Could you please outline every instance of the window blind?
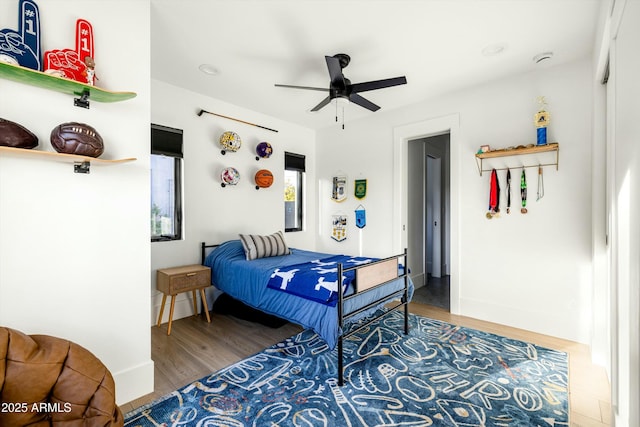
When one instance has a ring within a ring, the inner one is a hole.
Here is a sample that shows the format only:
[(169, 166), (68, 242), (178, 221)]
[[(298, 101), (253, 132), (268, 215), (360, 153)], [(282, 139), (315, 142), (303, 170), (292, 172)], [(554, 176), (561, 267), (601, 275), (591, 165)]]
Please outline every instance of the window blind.
[(305, 172), (305, 156), (303, 155), (293, 153), (285, 152), (285, 170), (292, 170), (296, 171)]
[(177, 129), (155, 124), (151, 124), (151, 154), (165, 155), (166, 156), (181, 158), (183, 157), (183, 130)]

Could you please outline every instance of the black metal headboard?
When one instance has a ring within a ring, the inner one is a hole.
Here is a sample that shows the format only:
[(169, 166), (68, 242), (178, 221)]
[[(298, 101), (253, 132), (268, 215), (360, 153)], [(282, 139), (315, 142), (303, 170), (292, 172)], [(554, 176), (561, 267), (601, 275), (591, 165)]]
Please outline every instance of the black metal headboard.
[(215, 248), (221, 245), (218, 244), (208, 245), (204, 242), (201, 242), (201, 265), (204, 265), (205, 260), (206, 256), (206, 249), (209, 248)]

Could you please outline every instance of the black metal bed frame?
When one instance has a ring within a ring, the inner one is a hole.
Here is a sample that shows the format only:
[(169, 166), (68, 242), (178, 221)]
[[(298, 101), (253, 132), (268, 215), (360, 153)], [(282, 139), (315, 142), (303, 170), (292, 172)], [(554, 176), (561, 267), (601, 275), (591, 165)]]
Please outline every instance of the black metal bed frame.
[[(402, 254), (395, 255), (369, 263), (364, 264), (344, 269), (343, 264), (339, 263), (337, 269), (337, 275), (340, 279), (340, 285), (337, 289), (342, 289), (343, 274), (350, 271), (354, 271), (364, 267), (367, 267), (394, 259), (403, 258), (403, 272), (396, 277), (373, 286), (365, 290), (356, 292), (345, 297), (342, 292), (338, 292), (338, 301), (337, 305), (338, 315), (338, 323), (339, 329), (343, 332), (339, 335), (337, 348), (338, 354), (338, 386), (344, 386), (344, 363), (343, 359), (344, 353), (343, 341), (376, 321), (401, 308), (404, 308), (404, 335), (408, 334), (409, 330), (408, 314), (409, 314), (408, 306), (409, 302), (408, 293), (408, 262), (407, 249), (405, 248)], [(358, 295), (377, 289), (394, 281), (401, 278), (403, 281), (403, 288), (386, 295), (379, 299), (356, 309), (348, 313), (344, 313), (344, 302)], [(400, 302), (382, 313), (372, 318), (368, 318), (366, 322), (360, 324), (355, 328), (346, 333), (344, 331), (345, 320), (357, 315), (382, 303), (390, 300), (395, 297), (400, 297)], [(220, 245), (207, 245), (204, 241), (201, 244), (201, 264), (204, 264), (206, 252), (206, 248), (214, 248)]]

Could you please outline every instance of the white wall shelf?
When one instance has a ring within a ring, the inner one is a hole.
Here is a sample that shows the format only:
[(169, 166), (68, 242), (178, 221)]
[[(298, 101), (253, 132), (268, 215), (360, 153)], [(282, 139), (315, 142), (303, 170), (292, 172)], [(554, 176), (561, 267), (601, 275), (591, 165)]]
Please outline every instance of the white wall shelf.
[(45, 151), (34, 149), (28, 149), (0, 146), (0, 155), (23, 156), (34, 158), (42, 158), (74, 164), (74, 173), (89, 173), (91, 163), (99, 165), (110, 165), (131, 162), (137, 160), (136, 158), (110, 159), (93, 158), (93, 157), (78, 155)]
[[(555, 162), (540, 164), (542, 163), (527, 165), (515, 165), (510, 169), (523, 168), (528, 168), (546, 166), (556, 166), (556, 170), (558, 170), (559, 160), (559, 145), (557, 142), (543, 145), (536, 145), (528, 147), (519, 147), (495, 150), (482, 153), (478, 153), (475, 155), (479, 173), (481, 177), (483, 172), (487, 172), (493, 169), (483, 169), (483, 160), (485, 159), (512, 156), (517, 156), (535, 154), (546, 152), (556, 152), (556, 157)], [(502, 168), (494, 168), (497, 170), (505, 170), (510, 168), (504, 167)]]

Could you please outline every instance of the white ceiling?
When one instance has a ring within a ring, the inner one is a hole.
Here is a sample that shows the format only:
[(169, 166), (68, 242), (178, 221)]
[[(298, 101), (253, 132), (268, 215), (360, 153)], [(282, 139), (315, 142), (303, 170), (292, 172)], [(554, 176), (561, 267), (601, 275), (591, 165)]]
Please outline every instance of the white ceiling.
[[(351, 56), (351, 64), (342, 71), (354, 83), (406, 75), (408, 84), (362, 93), (366, 98), (382, 107), (378, 112), (372, 112), (355, 105), (349, 105), (344, 112), (347, 121), (412, 104), (443, 93), (541, 67), (547, 67), (581, 58), (592, 53), (601, 0), (352, 0), (332, 1), (310, 0), (151, 0), (151, 74), (152, 78), (233, 104), (314, 129), (335, 125), (336, 108), (330, 105), (315, 113), (307, 112), (328, 94), (321, 92), (274, 87), (275, 83), (305, 86), (329, 87), (329, 78), (324, 56), (345, 53)], [(482, 49), (497, 44), (506, 45), (502, 54), (484, 57)], [(206, 75), (197, 68), (205, 62), (220, 70), (217, 76)], [(553, 51), (553, 58), (536, 65), (532, 58), (545, 51)], [(225, 111), (214, 112), (229, 115)]]

